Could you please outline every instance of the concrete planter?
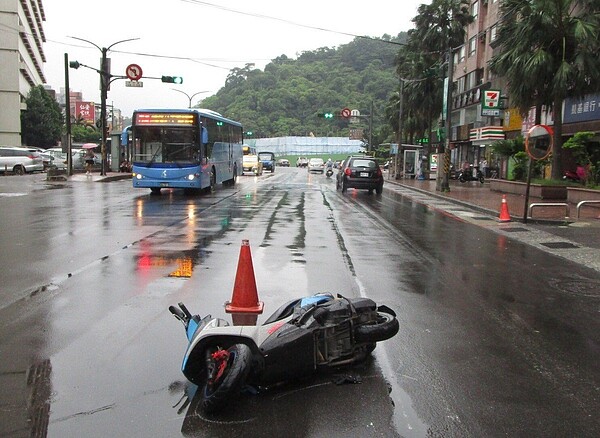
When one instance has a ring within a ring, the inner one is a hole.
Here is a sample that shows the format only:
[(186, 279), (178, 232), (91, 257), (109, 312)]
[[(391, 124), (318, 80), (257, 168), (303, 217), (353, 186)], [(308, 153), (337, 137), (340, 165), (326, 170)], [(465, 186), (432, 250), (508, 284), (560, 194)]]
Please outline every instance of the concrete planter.
[(567, 187), (567, 199), (569, 203), (577, 204), (582, 201), (589, 201), (591, 200), (596, 201), (600, 201), (600, 190), (587, 189), (583, 188), (571, 187)]
[[(563, 200), (567, 199), (567, 186), (554, 186), (535, 184), (530, 184), (530, 196), (533, 197), (542, 199)], [(490, 189), (493, 191), (521, 195), (525, 196), (527, 184), (522, 182), (494, 179), (490, 179)]]
[(67, 173), (66, 169), (58, 169), (55, 167), (51, 167), (47, 169), (47, 180), (50, 181), (66, 181), (67, 179)]

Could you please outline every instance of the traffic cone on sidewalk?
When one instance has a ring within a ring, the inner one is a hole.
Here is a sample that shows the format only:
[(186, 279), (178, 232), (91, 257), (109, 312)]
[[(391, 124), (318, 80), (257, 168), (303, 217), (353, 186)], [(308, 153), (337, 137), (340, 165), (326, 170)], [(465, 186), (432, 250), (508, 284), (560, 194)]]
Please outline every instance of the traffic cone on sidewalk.
[(257, 315), (263, 312), (264, 303), (258, 301), (258, 296), (251, 255), (250, 250), (249, 241), (244, 239), (242, 242), (235, 281), (231, 301), (225, 302), (225, 312), (231, 313), (234, 325), (256, 325)]
[(499, 221), (502, 222), (506, 222), (511, 221), (511, 218), (509, 213), (508, 206), (506, 199), (506, 195), (503, 195), (502, 198), (501, 208), (499, 217)]

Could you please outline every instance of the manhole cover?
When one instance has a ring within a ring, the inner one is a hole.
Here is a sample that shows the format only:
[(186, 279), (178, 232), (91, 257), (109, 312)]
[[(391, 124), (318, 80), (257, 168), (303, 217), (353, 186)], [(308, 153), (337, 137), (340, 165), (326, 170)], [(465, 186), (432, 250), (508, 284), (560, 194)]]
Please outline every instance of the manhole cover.
[(540, 244), (553, 249), (564, 249), (577, 248), (579, 247), (569, 242), (546, 242)]
[(528, 231), (527, 229), (518, 227), (513, 227), (515, 228), (508, 228), (502, 229), (503, 231), (510, 232), (524, 232)]

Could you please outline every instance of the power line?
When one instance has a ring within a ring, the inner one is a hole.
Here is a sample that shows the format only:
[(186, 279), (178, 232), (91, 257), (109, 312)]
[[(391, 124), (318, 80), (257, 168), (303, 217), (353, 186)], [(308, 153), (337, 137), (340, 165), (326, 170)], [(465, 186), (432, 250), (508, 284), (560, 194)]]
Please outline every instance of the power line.
[[(116, 50), (111, 50), (111, 52), (123, 54), (165, 59), (170, 59), (188, 61), (205, 65), (210, 67), (222, 69), (226, 70), (230, 70), (230, 68), (212, 64), (206, 61), (212, 61), (228, 63), (238, 63), (242, 62), (247, 63), (253, 63), (257, 61), (271, 61), (271, 59), (257, 59), (247, 60), (219, 58), (207, 58), (181, 57), (177, 56), (147, 53)], [(93, 48), (92, 47), (75, 43), (70, 43), (48, 39), (44, 42), (63, 46), (80, 48), (88, 50)], [(21, 32), (12, 26), (0, 23), (0, 32), (7, 32), (15, 34), (23, 33), (29, 36), (34, 37), (33, 33), (25, 32)]]
[(293, 21), (256, 13), (241, 11), (220, 5), (218, 5), (204, 1), (196, 0), (179, 0), (185, 3), (189, 3), (197, 5), (206, 6), (242, 15), (255, 17), (268, 20), (277, 21), (299, 27), (311, 29), (315, 30), (358, 38), (390, 44), (402, 46), (407, 44), (395, 41), (384, 40), (377, 38), (345, 32), (337, 31), (330, 29), (298, 23)]

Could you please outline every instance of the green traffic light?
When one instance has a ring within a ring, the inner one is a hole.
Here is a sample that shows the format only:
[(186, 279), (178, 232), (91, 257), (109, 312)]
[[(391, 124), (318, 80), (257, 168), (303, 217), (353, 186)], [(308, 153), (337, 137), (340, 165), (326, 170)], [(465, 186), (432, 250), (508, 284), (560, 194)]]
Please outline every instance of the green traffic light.
[(183, 79), (182, 77), (172, 76), (167, 76), (163, 75), (160, 80), (164, 83), (168, 83), (181, 84), (183, 83)]
[(324, 114), (324, 118), (328, 119), (332, 119), (334, 115), (332, 115), (334, 114), (329, 112)]

